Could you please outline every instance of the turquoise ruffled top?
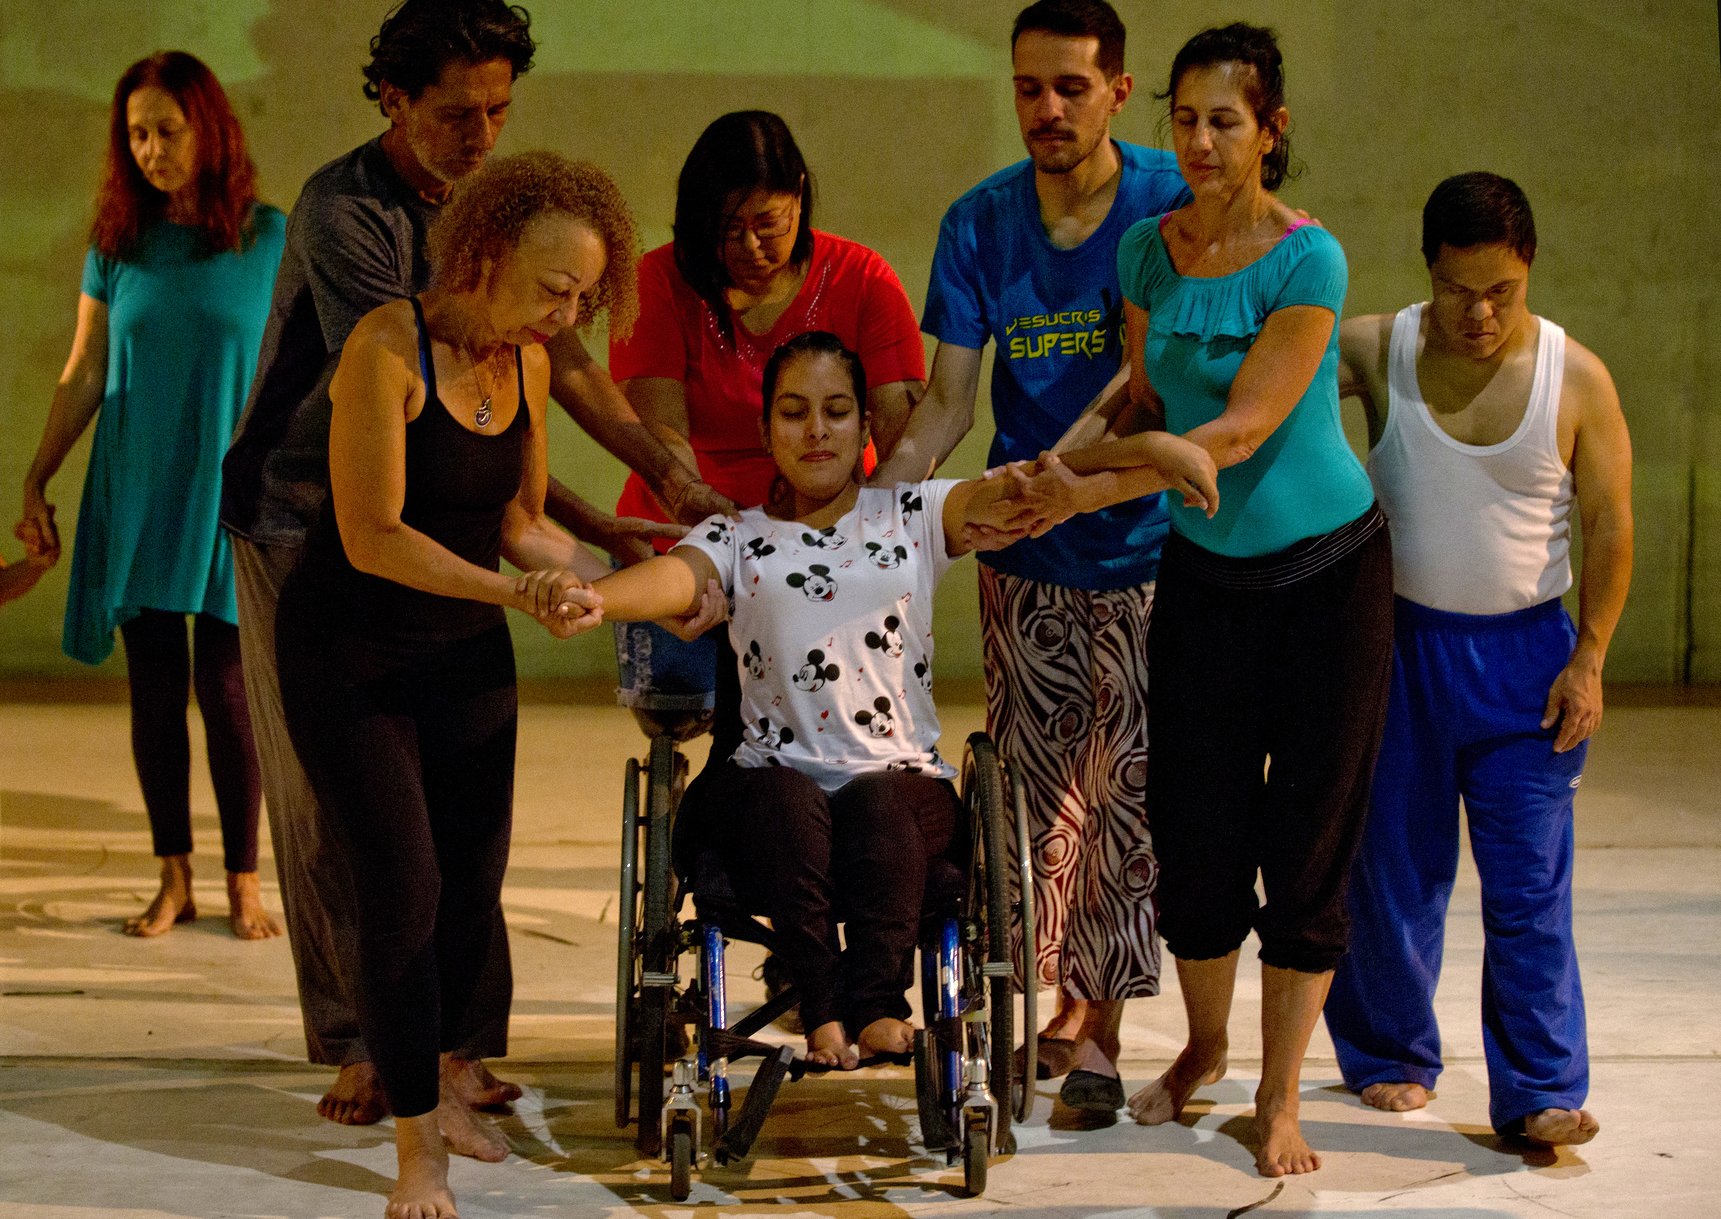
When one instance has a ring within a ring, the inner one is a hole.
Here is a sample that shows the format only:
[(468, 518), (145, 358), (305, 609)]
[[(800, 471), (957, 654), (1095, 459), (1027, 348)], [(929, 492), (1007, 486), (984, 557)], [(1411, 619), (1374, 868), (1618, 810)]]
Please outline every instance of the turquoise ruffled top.
[(133, 256), (123, 261), (89, 251), (81, 291), (107, 306), (108, 368), (77, 522), (63, 640), (67, 655), (94, 665), (112, 654), (115, 629), (145, 609), (208, 614), (230, 623), (238, 622), (229, 542), (217, 524), (222, 460), (249, 392), (284, 241), (286, 217), (272, 206), (256, 205), (251, 217), (254, 240), (242, 250), (205, 257), (199, 230), (163, 222), (147, 230)]
[(1328, 533), (1366, 513), (1374, 499), (1368, 477), (1344, 435), (1339, 413), (1337, 324), (1348, 283), (1343, 249), (1327, 230), (1311, 224), (1291, 229), (1267, 254), (1231, 275), (1187, 278), (1174, 269), (1156, 217), (1136, 223), (1121, 239), (1118, 257), (1123, 296), (1150, 314), (1144, 353), (1147, 378), (1165, 403), (1168, 430), (1181, 434), (1218, 417), (1225, 410), (1234, 379), (1266, 319), (1276, 310), (1299, 305), (1319, 306), (1334, 314), (1334, 328), (1316, 375), (1287, 418), (1248, 460), (1219, 472), (1220, 509), (1212, 519), (1171, 499), (1171, 526), (1176, 532), (1213, 553), (1236, 558), (1271, 554), (1304, 539)]

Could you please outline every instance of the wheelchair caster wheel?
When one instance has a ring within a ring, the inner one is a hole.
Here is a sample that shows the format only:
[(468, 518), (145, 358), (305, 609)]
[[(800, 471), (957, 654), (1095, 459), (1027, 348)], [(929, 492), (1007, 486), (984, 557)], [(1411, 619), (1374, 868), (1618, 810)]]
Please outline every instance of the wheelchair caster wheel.
[(670, 1192), (671, 1198), (678, 1202), (685, 1201), (691, 1193), (691, 1174), (694, 1156), (693, 1133), (679, 1124), (670, 1134), (669, 1159), (671, 1167)]
[(982, 1196), (986, 1188), (989, 1159), (989, 1131), (984, 1122), (974, 1122), (967, 1126), (964, 1137), (962, 1162), (963, 1168), (963, 1188), (968, 1197)]

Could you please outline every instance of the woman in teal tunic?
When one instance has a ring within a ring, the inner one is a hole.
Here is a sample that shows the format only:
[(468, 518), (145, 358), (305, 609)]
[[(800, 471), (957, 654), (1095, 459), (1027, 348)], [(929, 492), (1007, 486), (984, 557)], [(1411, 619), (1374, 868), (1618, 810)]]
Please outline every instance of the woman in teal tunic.
[[(1321, 1164), (1297, 1122), (1300, 1065), (1348, 931), (1343, 892), (1362, 828), (1388, 692), (1392, 637), (1390, 543), (1366, 473), (1347, 443), (1339, 418), (1336, 329), (1348, 278), (1339, 242), (1275, 198), (1288, 161), (1283, 64), (1272, 31), (1236, 24), (1199, 33), (1175, 57), (1168, 95), (1176, 159), (1194, 198), (1181, 209), (1138, 223), (1121, 239), (1118, 258), (1128, 331), (1131, 401), (1148, 426), (1168, 428), (1206, 449), (1218, 467), (1219, 510), (1210, 515), (1172, 503), (1150, 634), (1148, 821), (1160, 865), (1160, 930), (1176, 962), (1189, 1025), (1188, 1042), (1169, 1071), (1129, 1100), (1130, 1112), (1143, 1125), (1176, 1120), (1193, 1091), (1226, 1073), (1227, 1025), (1241, 943), (1252, 929), (1260, 939), (1263, 1065), (1256, 1097), (1257, 1169), (1267, 1177), (1309, 1172)], [(1072, 452), (1042, 477), (1082, 509), (1128, 494), (1139, 436)]]
[[(42, 441), (25, 480), (22, 519), (15, 531), (33, 557), (53, 561), (60, 544), (46, 485), (93, 417), (99, 416), (77, 524), (63, 643), (67, 655), (94, 665), (108, 658), (117, 628), (127, 653), (133, 752), (161, 871), (161, 889), (144, 913), (126, 922), (127, 933), (152, 937), (195, 917), (190, 864), (188, 697), (194, 674), (223, 835), (232, 931), (245, 940), (279, 935), (280, 925), (260, 906), (256, 863), (260, 787), (240, 665), (234, 583), (228, 544), (217, 523), (221, 460), (250, 387), (284, 237), (284, 215), (256, 199), (255, 173), (238, 123), (218, 81), (204, 64), (184, 52), (164, 52), (132, 64), (115, 87), (105, 172), (84, 271), (72, 351), (55, 391)], [(195, 670), (184, 616), (192, 616)]]

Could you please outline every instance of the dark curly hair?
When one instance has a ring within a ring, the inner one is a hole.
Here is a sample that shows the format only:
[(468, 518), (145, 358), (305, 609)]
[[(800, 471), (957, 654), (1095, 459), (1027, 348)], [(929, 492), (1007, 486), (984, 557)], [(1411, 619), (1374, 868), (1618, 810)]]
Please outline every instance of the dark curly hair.
[(729, 113), (717, 118), (701, 133), (688, 155), (679, 176), (673, 228), (673, 250), (676, 265), (685, 281), (707, 303), (725, 339), (734, 339), (724, 289), (731, 286), (721, 258), (722, 230), (730, 197), (762, 188), (768, 192), (800, 193), (800, 219), (790, 259), (799, 264), (809, 260), (812, 250), (813, 179), (785, 121), (774, 113), (754, 110)]
[(140, 88), (154, 85), (171, 95), (184, 113), (196, 143), (197, 226), (207, 255), (242, 249), (251, 241), (250, 216), (257, 197), (256, 171), (245, 147), (244, 135), (220, 82), (202, 61), (183, 51), (158, 52), (129, 66), (116, 84), (111, 107), (103, 178), (98, 191), (90, 242), (101, 254), (123, 260), (135, 253), (144, 230), (165, 216), (168, 198), (146, 180), (131, 150), (127, 109), (129, 97)]
[(363, 67), (365, 97), (380, 104), (381, 86), (385, 82), (399, 88), (415, 101), (427, 87), (437, 82), (448, 64), (457, 60), (476, 64), (498, 59), (508, 60), (515, 80), (531, 68), (536, 47), (529, 30), (530, 16), (525, 8), (498, 0), (403, 0), (386, 17), (378, 34), (370, 42), (371, 60)]
[(627, 338), (637, 317), (637, 236), (632, 216), (619, 189), (606, 172), (589, 162), (573, 161), (546, 150), (490, 158), (482, 168), (460, 181), (432, 223), (428, 236), (428, 251), (436, 286), (453, 291), (467, 291), (481, 284), (485, 262), (496, 266), (516, 248), (528, 224), (539, 215), (560, 212), (590, 224), (604, 244), (607, 263), (597, 283), (582, 296), (575, 328), (586, 330), (600, 314), (607, 314), (610, 332), (617, 338)]
[(1245, 97), (1259, 126), (1274, 133), (1274, 145), (1262, 158), (1262, 185), (1272, 191), (1301, 173), (1301, 165), (1293, 166), (1288, 132), (1277, 125), (1276, 112), (1285, 107), (1285, 81), (1282, 56), (1273, 29), (1236, 22), (1204, 30), (1187, 41), (1174, 58), (1166, 91), (1156, 96), (1175, 105), (1175, 91), (1183, 76), (1191, 69), (1236, 64), (1252, 69), (1244, 86)]

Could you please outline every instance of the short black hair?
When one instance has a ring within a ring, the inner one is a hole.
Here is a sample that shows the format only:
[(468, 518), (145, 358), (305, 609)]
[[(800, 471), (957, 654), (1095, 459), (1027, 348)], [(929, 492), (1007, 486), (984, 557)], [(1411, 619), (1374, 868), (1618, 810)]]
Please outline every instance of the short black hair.
[(1473, 171), (1449, 177), (1436, 186), (1423, 208), (1422, 249), (1426, 264), (1433, 265), (1443, 246), (1464, 249), (1490, 244), (1506, 244), (1527, 265), (1533, 263), (1537, 242), (1532, 209), (1522, 189), (1510, 179), (1485, 171)]
[(866, 419), (868, 402), (864, 367), (858, 354), (847, 347), (839, 336), (828, 331), (814, 330), (800, 333), (776, 347), (767, 361), (762, 378), (762, 413), (765, 421), (769, 423), (775, 390), (782, 368), (793, 359), (806, 355), (823, 354), (835, 357), (845, 366), (851, 378), (858, 411), (862, 420)]
[(370, 43), (371, 59), (363, 68), (365, 97), (379, 103), (381, 86), (385, 82), (403, 90), (409, 98), (417, 99), (426, 88), (438, 81), (449, 62), (460, 61), (476, 64), (498, 59), (508, 60), (515, 80), (531, 68), (536, 46), (530, 34), (530, 16), (525, 8), (498, 0), (402, 0), (388, 15)]
[(1115, 9), (1105, 0), (1037, 0), (1018, 14), (1012, 30), (1011, 41), (1012, 52), (1023, 32), (1038, 31), (1065, 37), (1093, 37), (1099, 40), (1095, 63), (1107, 80), (1113, 80), (1124, 71), (1125, 28)]
[(704, 129), (690, 151), (679, 174), (672, 232), (674, 260), (684, 280), (707, 303), (724, 339), (733, 340), (725, 289), (731, 285), (722, 261), (722, 230), (730, 197), (762, 189), (769, 193), (798, 194), (800, 201), (799, 225), (790, 257), (795, 264), (805, 263), (812, 255), (813, 178), (785, 121), (774, 112), (751, 110), (723, 114)]

